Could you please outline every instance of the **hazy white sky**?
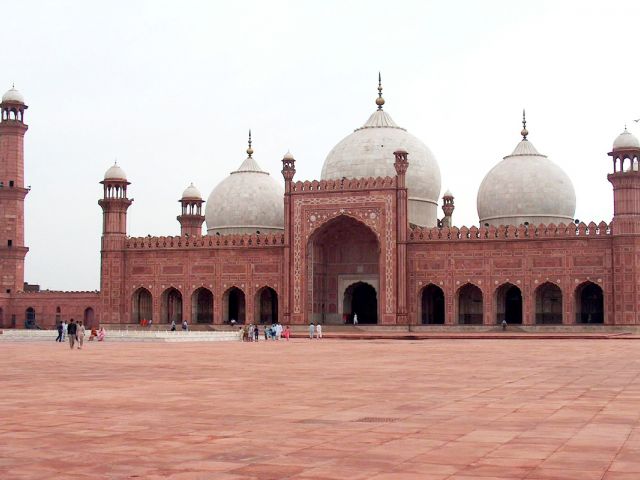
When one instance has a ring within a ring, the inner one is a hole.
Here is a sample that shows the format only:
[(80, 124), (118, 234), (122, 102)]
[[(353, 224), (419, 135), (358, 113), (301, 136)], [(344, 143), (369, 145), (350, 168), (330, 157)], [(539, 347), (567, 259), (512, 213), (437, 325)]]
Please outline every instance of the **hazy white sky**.
[(297, 179), (318, 179), (325, 156), (338, 141), (365, 122), (375, 108), (377, 72), (382, 71), (386, 109), (396, 122), (423, 140), (437, 156), (442, 173), (442, 187), (456, 195), (455, 225), (477, 224), (476, 193), (483, 176), (519, 142), (521, 111), (526, 106), (530, 141), (570, 174), (577, 192), (577, 219), (610, 221), (613, 197), (606, 176), (612, 166), (606, 154), (626, 121), (633, 132), (640, 135), (635, 119), (640, 117), (640, 90), (636, 84), (640, 71), (636, 39), (630, 28), (640, 20), (640, 1), (325, 1), (321, 2), (249, 1), (25, 1), (3, 3), (2, 48), (0, 82), (8, 89), (13, 81), (27, 99), (26, 183), (33, 187), (26, 200), (26, 280), (53, 289), (98, 289), (101, 220), (99, 180), (116, 157), (129, 176), (134, 204), (129, 210), (129, 235), (169, 235), (179, 233), (177, 201), (187, 184), (193, 180), (206, 199), (212, 188), (245, 159), (247, 129), (253, 129), (255, 159), (280, 182), (281, 157), (289, 148), (297, 159)]

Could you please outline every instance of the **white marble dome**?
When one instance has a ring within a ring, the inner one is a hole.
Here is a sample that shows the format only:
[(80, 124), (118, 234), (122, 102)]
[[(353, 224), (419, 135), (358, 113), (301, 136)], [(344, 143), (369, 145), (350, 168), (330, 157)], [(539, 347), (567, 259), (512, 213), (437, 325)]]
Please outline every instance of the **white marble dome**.
[(480, 225), (519, 225), (526, 222), (530, 224), (571, 223), (575, 217), (576, 198), (574, 188), (570, 178), (561, 168), (544, 155), (540, 154), (528, 140), (523, 139), (516, 147), (512, 154), (507, 156), (486, 175), (479, 188), (477, 199), (477, 207)]
[(127, 180), (126, 174), (120, 166), (116, 163), (106, 171), (104, 176), (104, 180)]
[(395, 176), (394, 162), (395, 158), (393, 152), (399, 149), (407, 150), (409, 166), (406, 175), (406, 183), (408, 190), (408, 214), (410, 223), (421, 226), (435, 226), (437, 222), (437, 208), (441, 185), (440, 169), (434, 155), (422, 141), (397, 125), (387, 113), (380, 109), (373, 113), (364, 125), (338, 143), (326, 157), (321, 174), (321, 179), (330, 179)]
[(2, 98), (2, 102), (11, 102), (24, 104), (25, 102), (23, 95), (16, 89), (13, 87), (7, 91), (3, 96)]
[(201, 200), (202, 196), (199, 190), (195, 187), (193, 183), (191, 183), (184, 191), (181, 198), (184, 199), (197, 199)]
[(213, 189), (208, 199), (205, 214), (208, 235), (269, 233), (280, 232), (284, 230), (284, 187), (262, 169), (250, 155), (237, 170), (233, 172)]
[(626, 126), (625, 129), (614, 141), (613, 146), (613, 151), (624, 149), (635, 148), (640, 148), (640, 142), (637, 137), (627, 130)]

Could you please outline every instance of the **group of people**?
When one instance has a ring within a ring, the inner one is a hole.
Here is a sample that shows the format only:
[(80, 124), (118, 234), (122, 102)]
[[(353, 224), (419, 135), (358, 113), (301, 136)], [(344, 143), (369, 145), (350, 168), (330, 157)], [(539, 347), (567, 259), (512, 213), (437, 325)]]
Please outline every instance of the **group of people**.
[(322, 339), (322, 326), (320, 323), (316, 324), (312, 322), (309, 326), (309, 337), (310, 339), (314, 339), (314, 335), (316, 339)]
[[(278, 321), (270, 326), (265, 326), (263, 332), (265, 341), (268, 340), (279, 340), (284, 337), (288, 341), (290, 337), (290, 326), (283, 327)], [(260, 337), (260, 329), (258, 325), (250, 324), (241, 328), (243, 341), (252, 342), (258, 342)]]
[[(181, 326), (181, 327), (184, 332), (188, 332), (189, 330), (188, 324), (186, 320), (183, 320)], [(177, 323), (174, 321), (176, 320), (172, 320), (170, 328), (170, 332), (171, 330), (172, 332), (177, 330)]]
[[(58, 334), (56, 338), (56, 342), (63, 342), (67, 339), (72, 350), (76, 345), (77, 349), (82, 349), (86, 333), (86, 329), (82, 321), (75, 322), (72, 318), (68, 324), (67, 324), (66, 320), (57, 323), (57, 330)], [(98, 341), (104, 341), (106, 332), (103, 326), (98, 332), (95, 328), (91, 329), (89, 340), (93, 341), (96, 337)]]

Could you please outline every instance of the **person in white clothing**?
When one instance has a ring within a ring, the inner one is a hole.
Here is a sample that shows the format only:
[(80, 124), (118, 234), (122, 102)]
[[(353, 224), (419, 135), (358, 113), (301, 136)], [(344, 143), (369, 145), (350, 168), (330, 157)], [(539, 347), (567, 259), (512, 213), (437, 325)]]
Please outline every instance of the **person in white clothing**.
[(319, 323), (316, 327), (316, 338), (318, 339), (322, 339), (322, 325), (320, 324)]
[(62, 342), (64, 342), (67, 336), (68, 326), (66, 320), (63, 320), (62, 325)]
[(353, 320), (353, 324), (356, 325), (358, 324), (358, 320), (357, 313), (354, 313)]

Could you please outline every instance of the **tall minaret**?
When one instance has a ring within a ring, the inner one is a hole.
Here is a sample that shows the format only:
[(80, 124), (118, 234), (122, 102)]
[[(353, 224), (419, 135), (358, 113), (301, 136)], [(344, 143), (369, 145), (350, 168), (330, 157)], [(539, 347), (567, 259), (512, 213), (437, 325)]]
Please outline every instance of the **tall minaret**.
[[(607, 177), (613, 187), (614, 207), (614, 214), (612, 222), (613, 286), (613, 305), (605, 305), (605, 323), (628, 324), (640, 324), (640, 267), (637, 261), (637, 256), (640, 249), (640, 173), (639, 169), (640, 153), (640, 141), (632, 134), (626, 129), (615, 139), (612, 150), (608, 155), (613, 159), (613, 171)], [(613, 319), (606, 315), (613, 310)]]
[(98, 202), (103, 211), (103, 226), (101, 250), (101, 263), (100, 296), (101, 300), (100, 319), (100, 324), (118, 324), (127, 322), (125, 315), (127, 302), (123, 300), (126, 295), (125, 288), (126, 272), (125, 253), (127, 218), (127, 211), (133, 200), (127, 197), (127, 186), (131, 183), (127, 181), (125, 172), (116, 164), (115, 164), (107, 170), (101, 183), (103, 187), (103, 197)]
[(24, 243), (24, 200), (29, 190), (24, 184), (24, 136), (28, 128), (24, 121), (24, 112), (28, 108), (22, 95), (15, 88), (11, 88), (3, 96), (0, 105), (1, 114), (0, 125), (0, 220), (2, 227), (0, 231), (0, 293), (11, 293), (23, 290), (24, 280), (24, 259), (28, 250)]
[(177, 218), (181, 226), (181, 236), (202, 236), (202, 225), (205, 218), (202, 214), (202, 204), (204, 203), (200, 191), (191, 183), (184, 191), (180, 200), (182, 213)]

